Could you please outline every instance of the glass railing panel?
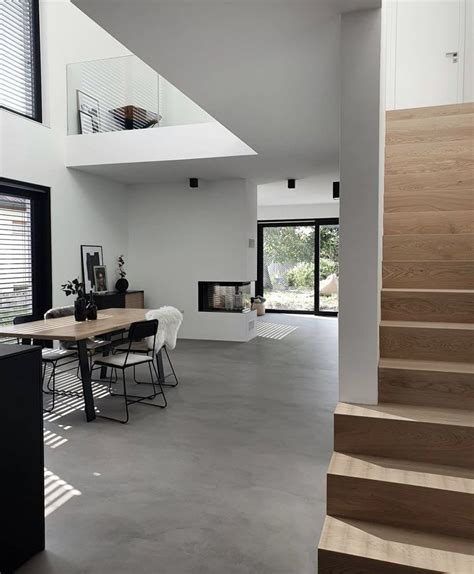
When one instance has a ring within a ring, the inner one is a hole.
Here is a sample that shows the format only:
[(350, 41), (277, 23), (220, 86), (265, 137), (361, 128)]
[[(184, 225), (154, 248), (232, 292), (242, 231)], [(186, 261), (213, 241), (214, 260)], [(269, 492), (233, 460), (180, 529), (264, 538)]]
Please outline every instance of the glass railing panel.
[(200, 123), (215, 121), (211, 116), (178, 89), (136, 56), (129, 56), (68, 64), (67, 69), (68, 113), (68, 135), (98, 133), (136, 129), (143, 129)]

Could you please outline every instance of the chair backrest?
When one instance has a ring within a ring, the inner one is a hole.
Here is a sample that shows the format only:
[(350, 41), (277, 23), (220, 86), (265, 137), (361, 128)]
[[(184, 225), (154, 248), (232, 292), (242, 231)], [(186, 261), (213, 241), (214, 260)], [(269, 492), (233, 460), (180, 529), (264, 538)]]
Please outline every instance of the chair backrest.
[(156, 344), (156, 337), (158, 329), (158, 319), (150, 319), (152, 320), (147, 320), (135, 322), (130, 325), (128, 335), (129, 343), (125, 360), (124, 365), (126, 365), (128, 361), (128, 357), (131, 351), (132, 345), (133, 347), (133, 342), (140, 341), (144, 339), (153, 339), (153, 349)]
[(156, 335), (158, 328), (158, 319), (150, 319), (152, 320), (147, 320), (135, 322), (130, 325), (128, 338), (129, 337), (130, 341), (139, 341), (143, 339), (148, 337), (152, 337)]
[[(23, 315), (13, 318), (13, 325), (19, 325), (35, 321), (41, 320), (43, 317), (36, 315)], [(44, 346), (46, 342), (36, 339), (32, 340), (28, 338), (21, 338), (21, 344), (26, 345), (31, 345), (32, 343), (35, 345), (40, 345)]]
[(158, 319), (159, 323), (155, 346), (152, 346), (154, 342), (150, 339), (147, 339), (147, 343), (150, 350), (154, 348), (156, 352), (164, 346), (169, 350), (173, 350), (176, 346), (177, 334), (183, 320), (183, 316), (181, 312), (174, 307), (169, 306), (165, 306), (158, 309), (148, 311), (146, 315), (146, 319)]
[(74, 306), (63, 306), (61, 307), (57, 307), (49, 309), (44, 315), (44, 319), (51, 319), (65, 317), (74, 315)]

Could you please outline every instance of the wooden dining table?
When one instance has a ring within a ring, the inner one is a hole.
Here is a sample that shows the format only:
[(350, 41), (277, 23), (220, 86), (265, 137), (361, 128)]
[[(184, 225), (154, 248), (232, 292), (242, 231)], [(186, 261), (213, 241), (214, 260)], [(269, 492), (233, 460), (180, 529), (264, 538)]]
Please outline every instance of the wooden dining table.
[(99, 336), (104, 336), (116, 331), (127, 330), (133, 322), (144, 320), (147, 309), (137, 309), (111, 308), (99, 312), (96, 320), (77, 322), (73, 316), (52, 319), (35, 321), (11, 326), (0, 326), (0, 337), (6, 337), (20, 339), (61, 341), (77, 343), (78, 355), (83, 391), (86, 419), (89, 423), (96, 418), (91, 380), (91, 372), (87, 352), (87, 339)]

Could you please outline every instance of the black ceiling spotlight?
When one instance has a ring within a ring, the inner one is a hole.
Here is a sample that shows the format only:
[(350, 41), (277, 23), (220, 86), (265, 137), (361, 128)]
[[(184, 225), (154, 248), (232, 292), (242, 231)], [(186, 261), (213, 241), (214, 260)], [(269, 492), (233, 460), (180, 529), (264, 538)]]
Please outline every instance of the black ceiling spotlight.
[(189, 184), (190, 188), (197, 188), (199, 187), (199, 183), (198, 178), (190, 178), (189, 180)]
[(340, 182), (338, 181), (334, 182), (333, 183), (333, 199), (339, 199), (340, 195)]
[(288, 179), (288, 189), (295, 189), (296, 185), (296, 180), (294, 179)]

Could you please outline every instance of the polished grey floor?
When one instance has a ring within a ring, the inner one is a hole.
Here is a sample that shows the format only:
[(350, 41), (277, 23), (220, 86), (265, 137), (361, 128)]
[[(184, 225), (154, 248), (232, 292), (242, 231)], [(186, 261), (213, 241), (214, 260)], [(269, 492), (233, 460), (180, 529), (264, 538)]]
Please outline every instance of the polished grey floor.
[[(46, 421), (47, 515), (47, 550), (19, 570), (18, 574), (314, 574), (316, 570), (316, 548), (325, 510), (325, 475), (332, 448), (332, 412), (337, 398), (337, 323), (336, 319), (267, 314), (265, 322), (297, 326), (296, 330), (280, 339), (281, 328), (266, 325), (266, 335), (246, 344), (180, 340), (172, 356), (181, 379), (179, 387), (168, 390), (169, 407), (165, 411), (141, 405), (131, 406), (131, 422), (125, 426), (102, 420), (87, 424), (72, 400), (62, 411), (64, 416)], [(96, 401), (98, 408), (108, 412), (117, 399), (107, 397)]]

